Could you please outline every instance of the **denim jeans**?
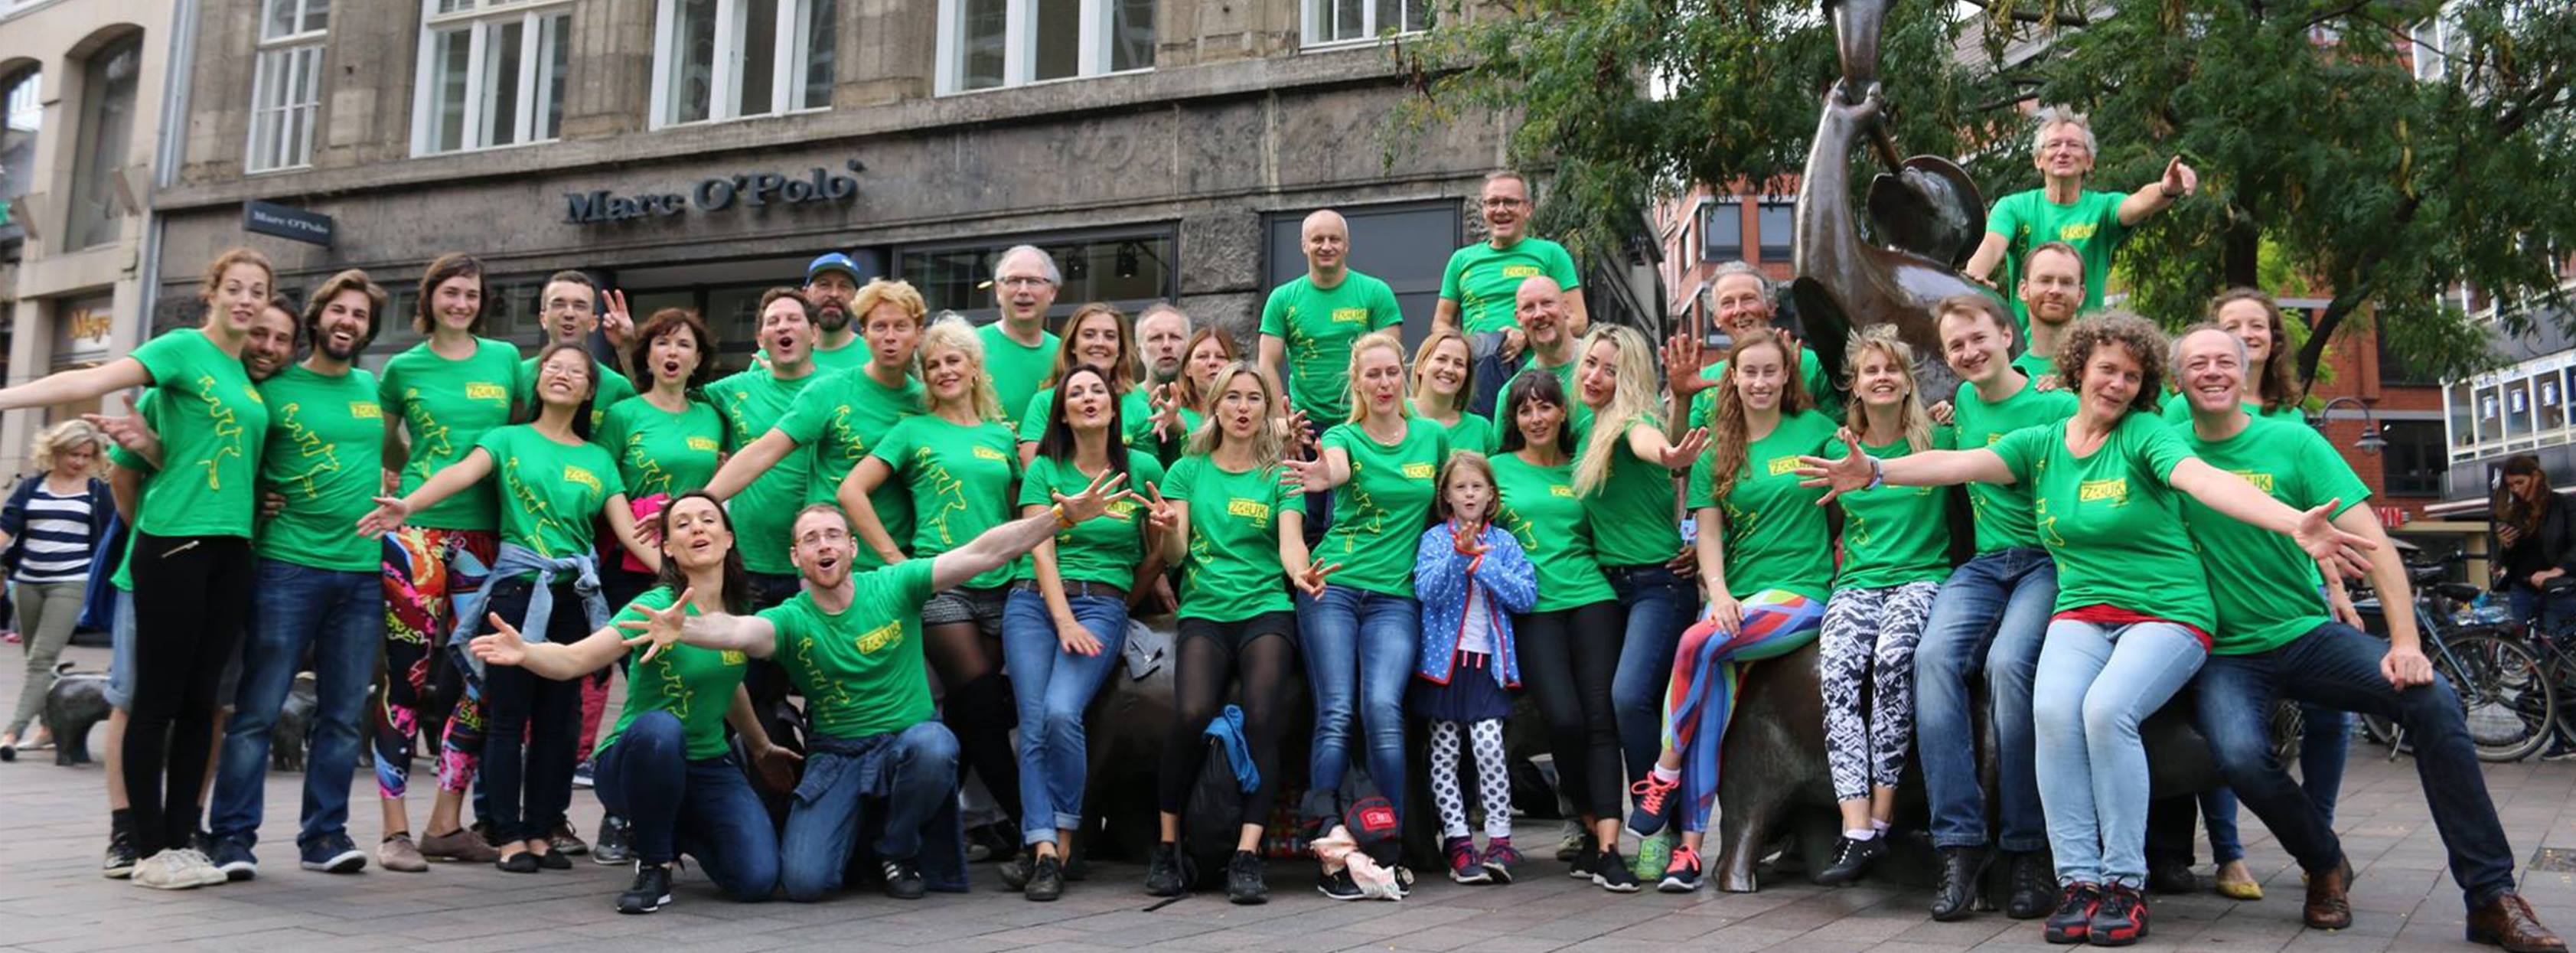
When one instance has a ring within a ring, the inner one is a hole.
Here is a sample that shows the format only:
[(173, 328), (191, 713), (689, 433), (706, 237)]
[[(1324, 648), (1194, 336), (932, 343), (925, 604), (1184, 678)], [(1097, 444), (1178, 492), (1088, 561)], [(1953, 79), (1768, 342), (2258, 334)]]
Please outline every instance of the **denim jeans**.
[(779, 879), (779, 841), (764, 805), (731, 755), (691, 761), (686, 758), (687, 739), (681, 721), (669, 711), (653, 711), (637, 716), (596, 761), (596, 791), (607, 812), (628, 819), (633, 853), (644, 863), (668, 864), (683, 851), (696, 858), (710, 880), (734, 900), (754, 903), (770, 899)]
[(2331, 870), (2342, 856), (2340, 842), (2324, 816), (2272, 758), (2268, 720), (2276, 696), (2391, 719), (2403, 725), (2414, 746), (2420, 785), (2448, 853), (2449, 868), (2472, 909), (2514, 888), (2512, 850), (2488, 793), (2454, 688), (2437, 674), (2432, 684), (2395, 690), (2379, 671), (2388, 643), (2340, 623), (2329, 623), (2271, 651), (2212, 658), (2196, 680), (2194, 717), (2230, 786), (2306, 871)]
[(780, 838), (780, 884), (788, 900), (813, 903), (839, 892), (860, 829), (864, 802), (877, 799), (886, 813), (882, 833), (874, 847), (877, 857), (910, 862), (922, 853), (924, 828), (954, 797), (958, 781), (958, 743), (947, 727), (934, 719), (895, 732), (861, 739), (816, 738)]
[(1936, 847), (1974, 847), (1988, 844), (1986, 792), (1982, 789), (1972, 678), (1982, 669), (1988, 687), (1998, 769), (1996, 844), (2006, 851), (2037, 851), (2049, 846), (2033, 765), (2032, 687), (2041, 646), (2058, 589), (2053, 561), (2041, 548), (2013, 548), (1977, 556), (1955, 569), (1936, 597), (1915, 655), (1916, 744), (1931, 810), (1931, 830)]
[(1488, 331), (1468, 335), (1472, 358), (1472, 378), (1475, 388), (1466, 411), (1491, 418), (1503, 385), (1528, 359), (1527, 348), (1513, 358), (1505, 358), (1501, 352), (1506, 333), (1502, 331)]
[[(481, 692), (487, 726), (475, 810), (477, 818), (489, 818), (500, 840), (534, 840), (548, 837), (564, 821), (570, 803), (580, 725), (580, 693), (586, 675), (560, 681), (540, 676), (521, 667), (493, 666), (486, 669)], [(591, 634), (570, 582), (557, 582), (552, 595), (560, 609), (549, 616), (543, 639), (568, 646)], [(524, 620), (534, 587), (530, 579), (502, 579), (493, 587), (489, 612), (505, 620)]]
[(311, 720), (310, 750), (305, 769), (299, 846), (346, 831), (351, 776), (361, 740), (359, 724), (382, 642), (385, 622), (381, 571), (344, 572), (306, 567), (272, 559), (257, 561), (250, 631), (242, 657), (243, 673), (234, 699), (237, 710), (227, 722), (210, 812), (211, 832), (252, 843), (263, 814), (264, 781), (272, 744), (302, 744), (304, 739), (271, 736), (307, 647), (312, 650), (317, 705)]
[(2144, 849), (2150, 771), (2137, 726), (2190, 682), (2207, 654), (2200, 638), (2176, 623), (2160, 622), (2108, 625), (2062, 620), (2049, 624), (2034, 687), (2035, 766), (2059, 883), (2143, 885), (2146, 869)]
[(1682, 634), (1696, 619), (1698, 597), (1692, 585), (1662, 565), (1603, 567), (1624, 615), (1624, 634), (1612, 685), (1612, 698), (1629, 784), (1641, 780), (1660, 754), (1664, 695), (1671, 677), (1676, 649)]
[(1075, 617), (1102, 646), (1098, 654), (1085, 656), (1064, 651), (1042, 594), (1014, 589), (1009, 594), (1003, 618), (1004, 665), (1016, 696), (1022, 836), (1026, 844), (1055, 842), (1058, 829), (1080, 829), (1087, 781), (1088, 755), (1084, 718), (1089, 703), (1119, 663), (1128, 626), (1127, 604), (1110, 596), (1067, 595), (1067, 605)]
[(1419, 648), (1419, 603), (1412, 598), (1328, 584), (1321, 599), (1296, 594), (1300, 643), (1316, 711), (1309, 771), (1312, 790), (1336, 790), (1350, 763), (1354, 722), (1359, 727), (1370, 777), (1401, 819), (1408, 789), (1403, 706)]

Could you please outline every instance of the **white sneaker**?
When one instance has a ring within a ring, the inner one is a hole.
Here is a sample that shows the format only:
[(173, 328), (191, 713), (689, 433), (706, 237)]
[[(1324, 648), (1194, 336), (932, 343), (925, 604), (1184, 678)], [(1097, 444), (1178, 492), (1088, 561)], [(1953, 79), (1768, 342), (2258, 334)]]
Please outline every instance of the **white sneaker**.
[(179, 855), (175, 863), (179, 865), (189, 874), (193, 874), (201, 886), (221, 885), (230, 881), (230, 874), (215, 866), (207, 855), (192, 848), (182, 848), (175, 851)]
[(137, 863), (129, 879), (135, 885), (151, 889), (170, 890), (192, 889), (202, 885), (202, 881), (194, 872), (185, 867), (176, 850), (164, 850)]

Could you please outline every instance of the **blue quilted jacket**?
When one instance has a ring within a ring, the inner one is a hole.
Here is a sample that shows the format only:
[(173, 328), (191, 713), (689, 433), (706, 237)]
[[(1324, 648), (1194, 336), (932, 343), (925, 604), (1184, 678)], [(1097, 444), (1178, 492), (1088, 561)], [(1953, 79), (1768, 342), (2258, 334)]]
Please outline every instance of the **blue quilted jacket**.
[(1452, 676), (1457, 644), (1464, 629), (1471, 585), (1485, 591), (1484, 610), (1490, 615), (1497, 665), (1493, 668), (1505, 687), (1518, 687), (1520, 683), (1510, 615), (1529, 611), (1536, 597), (1534, 568), (1510, 532), (1488, 525), (1479, 540), (1490, 549), (1471, 575), (1470, 558), (1457, 552), (1450, 524), (1441, 523), (1425, 531), (1418, 541), (1415, 587), (1421, 610), (1422, 628), (1417, 675), (1444, 686)]

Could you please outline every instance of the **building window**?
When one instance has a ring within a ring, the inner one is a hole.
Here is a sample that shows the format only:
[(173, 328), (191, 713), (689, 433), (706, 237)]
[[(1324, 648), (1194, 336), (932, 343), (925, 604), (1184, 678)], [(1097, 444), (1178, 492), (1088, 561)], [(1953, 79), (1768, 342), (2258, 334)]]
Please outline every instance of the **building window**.
[(254, 173), (310, 166), (319, 96), (322, 51), (329, 13), (329, 0), (264, 0), (254, 79), (252, 123), (244, 170)]
[(1703, 208), (1701, 244), (1704, 262), (1722, 262), (1740, 260), (1745, 257), (1744, 252), (1741, 205), (1736, 200), (1712, 202)]
[(2443, 423), (2438, 420), (2407, 420), (2380, 420), (2381, 434), (2388, 444), (2381, 454), (2384, 492), (2390, 496), (2440, 496), (2444, 491), (2444, 478), (2447, 466), (2443, 443)]
[(836, 53), (837, 0), (658, 0), (655, 84), (651, 93), (654, 126), (662, 126), (770, 115), (829, 107)]
[(2462, 52), (2453, 50), (2454, 43), (2465, 38), (2455, 13), (2446, 12), (2412, 26), (2409, 31), (2411, 68), (2416, 79), (2426, 82), (2440, 82), (2446, 79), (2449, 59)]
[[(1169, 228), (1147, 228), (1130, 231), (1106, 232), (1037, 240), (1031, 243), (1051, 255), (1062, 279), (1050, 318), (1067, 316), (1083, 302), (1108, 302), (1130, 313), (1153, 301), (1177, 297), (1177, 242)], [(906, 247), (896, 253), (897, 274), (918, 287), (932, 312), (951, 309), (981, 324), (998, 317), (990, 284), (998, 257), (1018, 240)]]
[(425, 16), (420, 42), (420, 67), (415, 99), (415, 153), (424, 155), (551, 141), (560, 136), (571, 3), (567, 0), (424, 0)]
[(84, 249), (112, 243), (118, 238), (125, 206), (116, 180), (118, 171), (128, 164), (143, 39), (138, 31), (91, 54), (84, 64), (81, 91), (81, 110), (65, 249)]
[(24, 233), (17, 221), (19, 200), (33, 188), (31, 172), (42, 122), (41, 73), (34, 67), (0, 77), (0, 239), (16, 238)]
[(1419, 32), (1429, 28), (1433, 21), (1430, 0), (1305, 0), (1303, 7), (1303, 33), (1308, 46), (1372, 40), (1389, 35)]
[(1156, 0), (939, 0), (938, 61), (939, 91), (943, 94), (1148, 69), (1154, 65)]
[(1794, 204), (1790, 202), (1764, 201), (1759, 204), (1757, 215), (1757, 235), (1761, 260), (1767, 263), (1785, 263), (1793, 256), (1794, 240)]

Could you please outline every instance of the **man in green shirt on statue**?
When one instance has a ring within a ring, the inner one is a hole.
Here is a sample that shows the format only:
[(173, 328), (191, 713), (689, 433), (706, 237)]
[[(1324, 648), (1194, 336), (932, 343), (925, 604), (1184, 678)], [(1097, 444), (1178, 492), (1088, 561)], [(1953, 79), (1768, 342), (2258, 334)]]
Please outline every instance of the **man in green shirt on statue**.
[(1521, 282), (1540, 275), (1553, 279), (1565, 297), (1570, 337), (1579, 338), (1588, 331), (1589, 318), (1581, 293), (1581, 277), (1569, 252), (1559, 243), (1527, 235), (1529, 218), (1534, 209), (1529, 182), (1520, 173), (1504, 169), (1487, 175), (1480, 197), (1481, 216), (1487, 228), (1487, 240), (1457, 250), (1446, 265), (1432, 323), (1435, 330), (1460, 331), (1469, 337), (1476, 388), (1467, 410), (1490, 417), (1502, 384), (1519, 368), (1528, 339), (1515, 320), (1515, 298)]
[[(2028, 328), (2028, 312), (2017, 293), (2023, 259), (2039, 245), (2055, 240), (2075, 248), (2082, 260), (2086, 295), (2078, 311), (2087, 313), (2101, 308), (2113, 253), (2137, 224), (2197, 190), (2197, 172), (2175, 155), (2159, 178), (2128, 193), (2086, 190), (2086, 180), (2093, 168), (2098, 144), (2085, 116), (2057, 109), (2041, 111), (2034, 141), (2034, 164), (2043, 176), (2044, 187), (2005, 196), (1988, 210), (1986, 236), (1962, 272), (1971, 279), (1985, 281), (2001, 290), (2023, 330)], [(1988, 281), (1998, 264), (2006, 269), (2000, 280)]]

